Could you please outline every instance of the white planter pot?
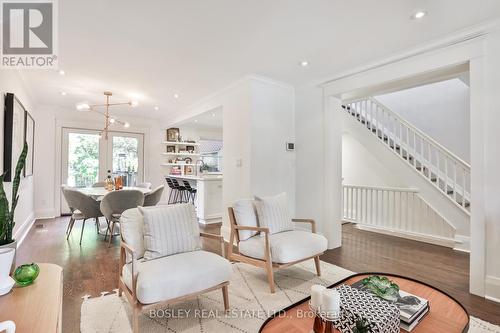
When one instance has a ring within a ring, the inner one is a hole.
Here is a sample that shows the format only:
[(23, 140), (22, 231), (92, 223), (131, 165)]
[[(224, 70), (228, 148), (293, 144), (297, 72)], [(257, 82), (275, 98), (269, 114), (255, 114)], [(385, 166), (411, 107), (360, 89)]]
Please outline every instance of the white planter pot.
[(15, 283), (15, 281), (9, 276), (11, 269), (15, 254), (15, 248), (8, 247), (0, 248), (0, 296), (9, 293)]
[(14, 257), (11, 266), (10, 273), (13, 274), (16, 267), (16, 256), (17, 246), (17, 242), (15, 239), (14, 241), (8, 244), (2, 245), (0, 245), (0, 250), (3, 249), (14, 249)]

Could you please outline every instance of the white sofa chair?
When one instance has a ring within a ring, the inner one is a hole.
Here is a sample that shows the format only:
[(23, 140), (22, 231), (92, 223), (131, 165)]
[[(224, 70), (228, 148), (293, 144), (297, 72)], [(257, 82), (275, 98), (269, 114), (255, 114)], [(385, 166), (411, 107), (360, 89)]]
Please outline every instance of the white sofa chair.
[[(147, 232), (144, 227), (144, 217), (139, 208), (133, 208), (123, 212), (120, 219), (121, 227), (121, 235), (119, 287), (119, 296), (124, 292), (133, 309), (132, 324), (134, 333), (138, 333), (138, 318), (142, 310), (155, 306), (160, 303), (169, 304), (185, 300), (216, 289), (222, 289), (222, 294), (225, 311), (229, 308), (228, 293), (228, 286), (232, 269), (228, 260), (214, 253), (201, 250), (201, 249), (148, 259), (144, 257), (147, 250), (147, 242), (144, 237)], [(197, 234), (193, 238), (205, 237), (219, 241), (224, 256), (224, 240), (221, 236), (199, 232), (196, 225)], [(168, 209), (175, 210), (186, 209), (187, 204), (180, 205), (170, 205)], [(182, 213), (174, 212), (173, 216), (177, 218), (187, 218)], [(146, 209), (163, 209), (167, 206), (155, 206)], [(164, 224), (173, 222), (165, 220)]]
[(247, 263), (255, 266), (264, 268), (266, 270), (271, 293), (275, 293), (275, 288), (273, 270), (287, 267), (306, 260), (314, 259), (317, 275), (321, 275), (319, 256), (327, 249), (327, 239), (323, 236), (316, 233), (315, 222), (311, 219), (290, 219), (296, 223), (306, 223), (311, 225), (311, 232), (303, 230), (291, 230), (274, 233), (271, 233), (270, 228), (259, 226), (259, 222), (255, 210), (249, 208), (242, 214), (238, 214), (241, 220), (238, 220), (234, 206), (228, 208), (231, 227), (230, 240), (230, 244), (235, 244), (237, 249), (235, 253), (233, 247), (229, 245), (228, 259), (232, 261), (237, 261)]

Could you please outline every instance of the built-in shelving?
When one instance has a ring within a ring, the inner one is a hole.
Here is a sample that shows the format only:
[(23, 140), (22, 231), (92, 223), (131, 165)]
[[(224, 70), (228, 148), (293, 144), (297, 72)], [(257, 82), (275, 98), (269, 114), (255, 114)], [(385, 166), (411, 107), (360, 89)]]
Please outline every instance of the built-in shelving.
[(193, 153), (161, 153), (162, 155), (171, 156), (201, 156), (201, 154)]
[(177, 163), (164, 163), (160, 165), (165, 166), (194, 166), (197, 164), (189, 163), (183, 163), (185, 164)]
[(178, 145), (185, 146), (198, 146), (201, 144), (194, 142), (180, 142), (164, 141), (163, 143), (167, 145), (175, 145), (180, 146)]

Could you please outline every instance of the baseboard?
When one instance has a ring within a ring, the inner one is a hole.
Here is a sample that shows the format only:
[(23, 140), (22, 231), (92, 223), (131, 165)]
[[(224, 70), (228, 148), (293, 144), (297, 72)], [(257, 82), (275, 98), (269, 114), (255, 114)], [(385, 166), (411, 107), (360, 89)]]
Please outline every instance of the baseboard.
[(454, 248), (456, 242), (452, 239), (424, 234), (409, 232), (387, 228), (371, 226), (356, 224), (356, 228), (363, 230), (384, 234), (398, 237), (413, 240), (446, 247)]
[(15, 235), (14, 233), (13, 237), (17, 242), (17, 247), (19, 248), (22, 243), (29, 232), (35, 221), (36, 221), (34, 213), (31, 213), (18, 230), (16, 230)]
[(42, 210), (37, 210), (35, 214), (37, 220), (38, 219), (46, 219), (55, 218), (57, 215), (54, 209), (44, 209)]
[(492, 301), (500, 303), (500, 278), (498, 277), (487, 275), (485, 279), (485, 298)]
[(455, 243), (454, 250), (460, 251), (463, 252), (470, 253), (470, 237), (467, 236), (457, 235), (455, 237)]

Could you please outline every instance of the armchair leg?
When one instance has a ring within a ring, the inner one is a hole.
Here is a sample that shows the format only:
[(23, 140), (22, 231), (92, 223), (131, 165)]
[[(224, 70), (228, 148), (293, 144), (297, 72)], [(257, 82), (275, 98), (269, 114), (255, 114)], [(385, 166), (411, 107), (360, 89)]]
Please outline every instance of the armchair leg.
[(319, 256), (315, 256), (317, 257), (314, 257), (315, 264), (317, 275), (317, 276), (321, 276), (320, 260)]
[(271, 293), (275, 293), (275, 287), (273, 270), (272, 263), (273, 262), (269, 261), (267, 262), (266, 263), (266, 268), (268, 279), (270, 290)]
[(228, 290), (228, 286), (226, 285), (227, 286), (223, 286), (222, 289), (223, 299), (225, 312), (229, 310), (229, 303)]
[(133, 310), (132, 319), (132, 329), (133, 333), (139, 333), (139, 316), (141, 312), (140, 308), (136, 305), (135, 305)]

